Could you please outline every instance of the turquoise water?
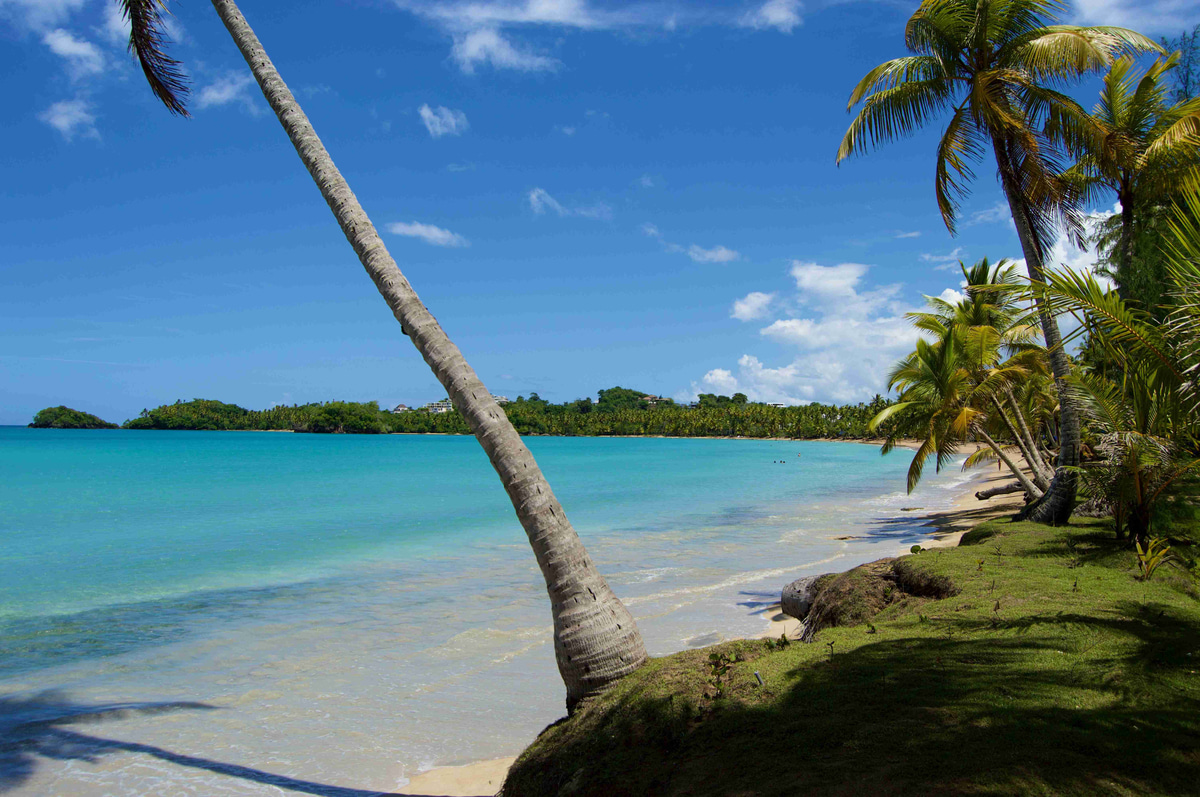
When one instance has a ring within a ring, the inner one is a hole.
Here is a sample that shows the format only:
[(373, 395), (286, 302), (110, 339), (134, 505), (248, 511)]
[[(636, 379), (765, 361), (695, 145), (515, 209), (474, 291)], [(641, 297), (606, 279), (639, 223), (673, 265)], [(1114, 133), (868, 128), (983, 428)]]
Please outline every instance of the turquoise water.
[[(284, 794), (278, 786), (229, 767), (277, 773), (333, 789), (390, 790), (423, 767), (514, 753), (561, 712), (562, 690), (554, 667), (544, 586), (504, 491), (473, 438), (429, 436), (319, 436), (294, 434), (30, 430), (0, 427), (0, 704), (55, 717), (110, 703), (188, 702), (209, 708), (119, 713), (99, 724), (98, 732), (215, 763), (209, 768), (185, 766), (149, 752), (105, 747), (77, 757), (45, 754), (21, 758), (17, 794), (155, 793), (164, 781), (177, 794)], [(929, 532), (904, 507), (945, 508), (966, 479), (956, 470), (928, 478), (916, 495), (904, 496), (905, 452), (882, 458), (873, 446), (833, 443), (695, 439), (529, 438), (527, 442), (603, 573), (632, 610), (653, 654), (763, 630), (759, 610), (784, 583), (807, 572), (841, 569), (909, 547)]]

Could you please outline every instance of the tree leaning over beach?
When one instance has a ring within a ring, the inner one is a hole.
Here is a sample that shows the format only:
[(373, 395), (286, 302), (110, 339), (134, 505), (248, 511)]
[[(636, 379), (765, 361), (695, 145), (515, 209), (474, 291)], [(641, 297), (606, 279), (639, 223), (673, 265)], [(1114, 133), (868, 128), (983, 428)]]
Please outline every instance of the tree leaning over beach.
[[(407, 335), (424, 358), (486, 452), (507, 491), (544, 576), (552, 607), (556, 659), (566, 687), (568, 710), (641, 666), (647, 659), (644, 643), (631, 615), (600, 575), (532, 456), (503, 411), (417, 295), (388, 252), (377, 231), (233, 0), (213, 0), (213, 5), (356, 254)], [(166, 10), (165, 0), (118, 0), (131, 26), (130, 49), (138, 58), (153, 92), (171, 112), (185, 116), (186, 79), (178, 62), (165, 54), (162, 13)]]
[[(907, 23), (904, 41), (913, 55), (887, 61), (868, 72), (851, 93), (847, 109), (864, 104), (844, 136), (836, 160), (915, 132), (945, 111), (952, 114), (937, 147), (935, 190), (944, 224), (954, 234), (958, 207), (974, 174), (972, 165), (981, 162), (990, 146), (998, 166), (998, 176), (1016, 226), (1031, 281), (1045, 282), (1046, 255), (1063, 226), (1078, 231), (1077, 196), (1060, 176), (1060, 152), (1042, 130), (1051, 121), (1063, 137), (1083, 130), (1086, 114), (1078, 104), (1054, 88), (1087, 73), (1105, 69), (1120, 55), (1161, 49), (1144, 36), (1122, 28), (1050, 25), (1063, 6), (1055, 0), (925, 0)], [(1025, 511), (1030, 520), (1064, 524), (1073, 510), (1081, 432), (1078, 408), (1067, 386), (1070, 366), (1054, 316), (1039, 302), (1038, 313), (1060, 401), (1061, 431), (1054, 480), (1044, 496)]]

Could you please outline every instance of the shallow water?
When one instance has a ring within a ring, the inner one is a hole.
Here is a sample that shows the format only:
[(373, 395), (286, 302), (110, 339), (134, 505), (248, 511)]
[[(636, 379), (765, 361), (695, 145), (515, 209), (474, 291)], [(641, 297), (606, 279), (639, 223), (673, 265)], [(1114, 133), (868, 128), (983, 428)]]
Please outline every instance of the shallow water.
[[(542, 579), (502, 488), (473, 438), (429, 436), (326, 436), (256, 433), (0, 430), (0, 760), (0, 791), (13, 794), (362, 795), (393, 789), (428, 767), (514, 754), (562, 712), (563, 690), (554, 665), (549, 614)], [(599, 567), (634, 614), (653, 655), (763, 631), (757, 612), (786, 582), (806, 573), (838, 570), (911, 547), (930, 531), (901, 507), (947, 508), (968, 477), (954, 469), (928, 478), (912, 497), (903, 493), (906, 451), (882, 458), (874, 446), (831, 443), (701, 439), (531, 438), (527, 441)]]

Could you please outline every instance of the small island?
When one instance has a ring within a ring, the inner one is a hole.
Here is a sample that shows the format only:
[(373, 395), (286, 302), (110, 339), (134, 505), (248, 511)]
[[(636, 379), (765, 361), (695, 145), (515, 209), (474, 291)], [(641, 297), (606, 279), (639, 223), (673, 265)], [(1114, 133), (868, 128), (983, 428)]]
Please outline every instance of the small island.
[(61, 406), (46, 408), (38, 412), (28, 427), (33, 428), (80, 429), (116, 429), (121, 428), (116, 424), (107, 422), (95, 415), (60, 405)]

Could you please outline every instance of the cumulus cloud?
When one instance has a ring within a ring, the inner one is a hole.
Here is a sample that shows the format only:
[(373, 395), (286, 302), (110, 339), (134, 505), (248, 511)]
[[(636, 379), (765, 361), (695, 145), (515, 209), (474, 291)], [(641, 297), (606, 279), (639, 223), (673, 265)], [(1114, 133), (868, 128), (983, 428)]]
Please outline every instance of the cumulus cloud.
[(772, 28), (784, 33), (791, 33), (794, 28), (802, 24), (803, 20), (800, 13), (803, 7), (800, 0), (768, 0), (763, 5), (742, 17), (739, 21), (742, 26), (758, 29)]
[(197, 98), (197, 108), (202, 109), (222, 106), (234, 103), (240, 103), (247, 110), (252, 113), (258, 113), (262, 110), (255, 104), (254, 97), (250, 89), (256, 82), (252, 74), (239, 72), (230, 72), (202, 88)]
[(541, 215), (549, 211), (560, 217), (575, 216), (598, 220), (606, 220), (612, 218), (612, 209), (607, 204), (599, 203), (589, 206), (579, 206), (569, 207), (562, 204), (545, 190), (539, 187), (535, 187), (527, 194), (527, 199), (535, 215)]
[(731, 312), (731, 317), (744, 321), (748, 321), (760, 318), (766, 315), (771, 304), (776, 297), (775, 293), (756, 292), (748, 293), (745, 297), (734, 301)]
[(794, 261), (790, 272), (800, 290), (826, 296), (855, 295), (854, 287), (869, 268), (862, 264), (848, 263), (827, 267), (812, 263)]
[(105, 58), (97, 46), (84, 39), (77, 38), (71, 33), (59, 27), (44, 33), (42, 41), (52, 52), (65, 60), (68, 73), (74, 80), (103, 72), (105, 68)]
[(899, 301), (900, 285), (865, 285), (869, 266), (852, 263), (825, 266), (810, 262), (794, 261), (789, 271), (798, 291), (790, 303), (772, 294), (756, 293), (735, 301), (732, 316), (768, 317), (772, 310), (791, 308), (798, 311), (775, 319), (758, 330), (761, 337), (795, 351), (782, 365), (769, 366), (757, 354), (745, 353), (738, 359), (736, 369), (712, 368), (679, 398), (693, 398), (698, 392), (745, 393), (753, 400), (773, 403), (796, 404), (818, 401), (841, 403), (865, 401), (885, 391), (887, 374), (897, 359), (913, 347), (917, 334), (903, 314), (912, 308)]
[(417, 110), (421, 120), (432, 138), (439, 138), (446, 135), (460, 136), (470, 127), (465, 112), (440, 106), (433, 110), (428, 104), (424, 104)]
[(76, 135), (91, 138), (100, 138), (95, 126), (96, 117), (90, 103), (82, 99), (74, 99), (54, 103), (37, 118), (59, 131), (67, 141), (72, 141)]
[(414, 221), (409, 223), (398, 222), (387, 225), (387, 230), (394, 234), (417, 238), (431, 245), (446, 247), (464, 247), (469, 246), (469, 242), (465, 237), (440, 227)]

